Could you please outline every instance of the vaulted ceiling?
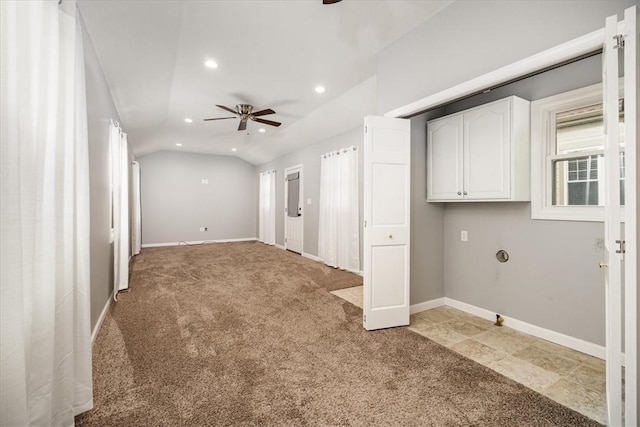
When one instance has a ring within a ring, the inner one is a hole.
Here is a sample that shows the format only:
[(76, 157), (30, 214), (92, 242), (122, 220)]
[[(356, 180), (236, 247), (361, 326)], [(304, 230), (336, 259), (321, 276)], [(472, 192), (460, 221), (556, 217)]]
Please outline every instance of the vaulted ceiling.
[[(323, 5), (321, 0), (257, 1), (150, 1), (79, 0), (79, 6), (86, 28), (103, 69), (128, 138), (137, 157), (160, 150), (175, 150), (237, 156), (255, 164), (264, 163), (302, 146), (313, 143), (357, 126), (365, 115), (376, 112), (375, 84), (376, 56), (380, 50), (425, 21), (451, 3), (447, 1), (346, 0), (333, 5)], [(258, 109), (271, 108), (278, 113), (263, 118), (283, 122), (279, 129), (250, 121), (246, 131), (237, 131), (238, 119), (203, 122), (204, 118), (230, 116), (214, 105), (220, 104), (232, 107), (240, 103), (250, 103)], [(204, 66), (205, 60), (214, 60), (219, 66), (213, 69)], [(313, 90), (320, 84), (327, 90), (320, 95)]]

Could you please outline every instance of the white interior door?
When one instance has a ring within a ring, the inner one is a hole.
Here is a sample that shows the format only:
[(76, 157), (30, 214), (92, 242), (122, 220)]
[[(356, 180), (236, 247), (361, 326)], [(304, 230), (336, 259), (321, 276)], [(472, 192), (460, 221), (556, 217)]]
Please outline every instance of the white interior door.
[(410, 120), (368, 116), (365, 119), (364, 157), (364, 258), (363, 262), (364, 278), (364, 299), (363, 322), (365, 329), (370, 330), (400, 326), (409, 324), (410, 308)]
[[(605, 28), (604, 61), (603, 74), (604, 94), (603, 98), (605, 117), (605, 241), (606, 323), (606, 384), (609, 425), (616, 426), (622, 425), (633, 426), (637, 425), (637, 288), (637, 152), (637, 86), (638, 82), (637, 67), (638, 32), (637, 25), (637, 7), (626, 10), (624, 23), (619, 26), (617, 16), (607, 18)], [(624, 53), (624, 133), (620, 132), (620, 122), (618, 92), (619, 58)], [(625, 382), (622, 377), (623, 319), (625, 334)], [(621, 204), (621, 183), (624, 183), (624, 232), (622, 227)], [(625, 399), (625, 413), (623, 418), (623, 383)], [(623, 289), (625, 294), (623, 306)]]
[(302, 200), (303, 195), (302, 178), (302, 165), (299, 165), (285, 169), (285, 249), (301, 254), (303, 250), (303, 223)]
[(638, 309), (639, 305), (637, 288), (638, 278), (638, 266), (639, 262), (638, 241), (639, 234), (637, 225), (638, 215), (638, 170), (640, 163), (638, 156), (638, 116), (640, 112), (640, 102), (638, 97), (640, 57), (638, 54), (640, 38), (640, 30), (638, 25), (640, 9), (636, 6), (625, 10), (625, 25), (626, 29), (624, 55), (625, 136), (625, 237), (625, 264), (624, 268), (625, 286), (625, 351), (626, 355), (625, 386), (625, 420), (627, 426), (638, 426), (638, 393), (637, 389), (638, 379)]

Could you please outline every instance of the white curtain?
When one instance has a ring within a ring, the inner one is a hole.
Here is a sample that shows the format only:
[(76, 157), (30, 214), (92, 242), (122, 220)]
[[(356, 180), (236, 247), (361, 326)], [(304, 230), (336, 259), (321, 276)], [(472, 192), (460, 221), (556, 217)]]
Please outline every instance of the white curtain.
[(359, 204), (358, 181), (358, 154), (357, 147), (350, 147), (322, 155), (321, 157), (318, 246), (319, 256), (327, 265), (355, 272), (360, 272), (359, 247)]
[(122, 131), (117, 122), (111, 121), (110, 141), (112, 176), (112, 223), (114, 263), (114, 299), (116, 299), (117, 292), (128, 288), (129, 260), (130, 239), (129, 234), (129, 164), (127, 134)]
[(276, 170), (264, 172), (260, 174), (259, 197), (259, 241), (271, 245), (275, 245), (275, 230), (276, 226), (275, 217), (276, 176)]
[(88, 150), (84, 66), (81, 31), (74, 1), (65, 1), (60, 7), (56, 1), (0, 1), (0, 108), (1, 130), (0, 233), (1, 237), (0, 278), (0, 426), (73, 426), (74, 415), (92, 408), (91, 332), (90, 328), (89, 191)]
[(131, 229), (132, 237), (131, 236), (132, 243), (132, 251), (133, 255), (139, 254), (141, 249), (141, 210), (140, 167), (138, 162), (133, 162), (132, 169), (132, 207), (131, 211), (132, 215), (132, 231)]

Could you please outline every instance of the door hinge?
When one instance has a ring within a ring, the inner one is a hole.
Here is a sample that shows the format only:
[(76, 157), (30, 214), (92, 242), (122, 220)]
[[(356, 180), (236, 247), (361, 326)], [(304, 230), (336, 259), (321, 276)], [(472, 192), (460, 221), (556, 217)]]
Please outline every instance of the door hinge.
[(367, 133), (367, 126), (365, 126), (365, 133)]
[(623, 49), (625, 45), (625, 36), (621, 34), (619, 34), (612, 37), (616, 40), (616, 44), (612, 47), (614, 47), (614, 49)]
[(616, 240), (615, 242), (619, 245), (619, 249), (615, 251), (617, 252), (615, 253), (622, 254), (626, 253), (626, 241), (624, 240)]
[(366, 315), (363, 315), (363, 322), (366, 323)]
[(287, 238), (284, 238), (284, 242), (287, 243)]
[(367, 226), (367, 222), (368, 221), (364, 220), (364, 225), (365, 229)]

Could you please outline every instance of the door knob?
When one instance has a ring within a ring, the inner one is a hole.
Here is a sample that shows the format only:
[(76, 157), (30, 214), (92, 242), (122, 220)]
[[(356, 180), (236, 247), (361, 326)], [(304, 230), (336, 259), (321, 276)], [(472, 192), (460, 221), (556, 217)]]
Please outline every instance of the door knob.
[(463, 194), (466, 195), (469, 193), (466, 191), (464, 191)]
[(608, 264), (604, 263), (605, 262), (600, 262), (599, 264), (599, 268), (603, 269), (604, 268), (608, 268)]
[(463, 194), (459, 191), (458, 190), (457, 195), (461, 195)]
[(393, 236), (391, 233), (388, 237), (390, 238), (388, 239), (392, 239), (393, 237)]

